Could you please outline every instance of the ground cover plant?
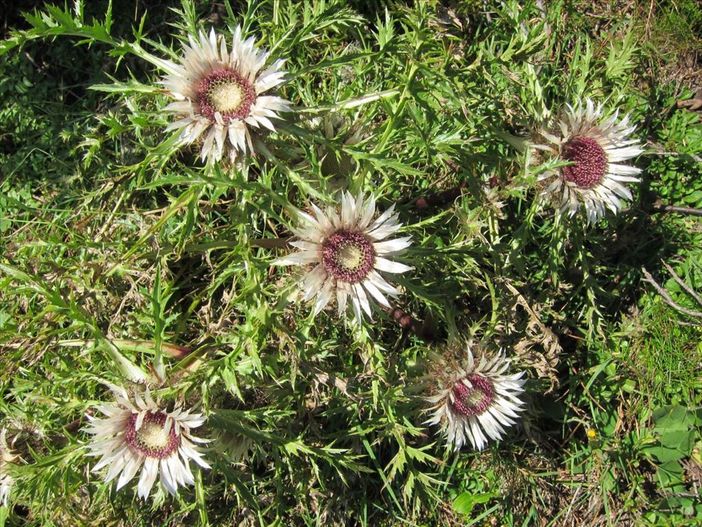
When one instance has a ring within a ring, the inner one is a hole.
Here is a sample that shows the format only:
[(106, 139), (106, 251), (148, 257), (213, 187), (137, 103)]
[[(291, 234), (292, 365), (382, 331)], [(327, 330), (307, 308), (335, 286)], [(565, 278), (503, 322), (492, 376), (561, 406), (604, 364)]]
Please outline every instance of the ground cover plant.
[(3, 401), (0, 406), (0, 525), (699, 525), (702, 521), (701, 303), (702, 109), (702, 9), (694, 1), (606, 2), (195, 1), (79, 0), (70, 3), (10, 2), (0, 26), (0, 341)]

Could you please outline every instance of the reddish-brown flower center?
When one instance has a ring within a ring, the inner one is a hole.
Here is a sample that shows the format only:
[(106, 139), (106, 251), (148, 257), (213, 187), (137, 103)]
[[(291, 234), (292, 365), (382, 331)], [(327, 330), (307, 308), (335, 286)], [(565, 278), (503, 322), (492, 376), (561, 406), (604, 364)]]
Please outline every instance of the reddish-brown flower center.
[(492, 381), (487, 378), (477, 374), (471, 374), (455, 383), (452, 389), (453, 398), (453, 402), (450, 403), (453, 410), (461, 415), (468, 417), (482, 414), (489, 408), (494, 399), (494, 387)]
[(326, 271), (339, 280), (351, 283), (357, 283), (363, 280), (373, 268), (375, 259), (375, 252), (372, 241), (364, 234), (358, 231), (340, 230), (326, 238), (322, 244), (322, 262)]
[(256, 98), (254, 86), (237, 72), (227, 68), (221, 68), (211, 72), (201, 79), (196, 90), (196, 99), (199, 106), (199, 112), (213, 121), (216, 112), (220, 113), (225, 123), (247, 117)]
[(608, 164), (607, 154), (597, 141), (591, 138), (584, 136), (576, 136), (571, 139), (563, 146), (561, 155), (563, 159), (571, 162), (572, 164), (561, 168), (563, 177), (566, 181), (571, 182), (583, 189), (588, 189), (592, 188), (601, 182), (605, 175)]
[(144, 417), (141, 427), (137, 430), (136, 425), (138, 414), (134, 413), (130, 416), (125, 434), (125, 440), (130, 447), (135, 451), (147, 457), (162, 459), (167, 457), (177, 450), (180, 445), (180, 437), (176, 434), (172, 420), (169, 427), (166, 427), (166, 423), (167, 415), (162, 412), (147, 412)]

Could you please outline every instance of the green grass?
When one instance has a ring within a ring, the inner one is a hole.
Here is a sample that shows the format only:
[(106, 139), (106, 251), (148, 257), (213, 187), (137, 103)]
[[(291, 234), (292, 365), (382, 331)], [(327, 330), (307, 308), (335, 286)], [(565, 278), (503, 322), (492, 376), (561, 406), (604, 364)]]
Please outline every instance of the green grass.
[[(701, 292), (699, 220), (657, 212), (654, 203), (700, 207), (702, 128), (698, 114), (674, 107), (677, 100), (691, 97), (695, 87), (671, 76), (672, 49), (689, 53), (702, 12), (694, 2), (654, 4), (651, 12), (631, 6), (594, 15), (591, 3), (545, 2), (545, 9), (513, 2), (368, 2), (267, 0), (259, 2), (142, 1), (112, 0), (112, 21), (106, 21), (107, 2), (86, 2), (82, 21), (72, 5), (41, 17), (48, 7), (21, 21), (15, 10), (0, 49), (0, 304), (1, 422), (19, 455), (10, 507), (0, 507), (0, 525), (25, 525), (698, 525), (702, 437), (700, 324), (669, 308), (641, 277), (646, 266), (683, 306), (695, 304), (669, 277), (661, 261), (669, 262), (690, 286)], [(167, 96), (152, 87), (162, 74), (147, 59), (179, 50), (189, 31), (213, 26), (224, 35), (240, 22), (276, 57), (286, 58), (290, 79), (280, 90), (299, 110), (266, 141), (273, 158), (258, 156), (247, 170), (203, 167), (194, 149), (174, 149), (165, 130)], [(416, 269), (398, 279), (405, 290), (397, 305), (421, 324), (429, 342), (381, 312), (359, 328), (328, 311), (312, 319), (309, 305), (295, 302), (292, 274), (270, 265), (283, 251), (259, 242), (288, 236), (292, 209), (313, 202), (334, 203), (340, 189), (374, 191), (383, 209), (394, 202), (414, 242), (406, 257)], [(212, 467), (176, 497), (139, 502), (132, 484), (117, 492), (89, 470), (85, 413), (110, 397), (104, 382), (126, 383), (111, 341), (126, 358), (143, 367), (164, 362), (169, 381), (153, 389), (166, 400), (198, 406), (209, 418), (200, 435), (214, 439), (205, 454)], [(550, 110), (587, 95), (631, 114), (648, 152), (635, 161), (645, 172), (630, 209), (587, 229), (579, 220), (556, 222), (552, 210), (536, 205), (535, 169), (505, 138), (524, 135)], [(528, 375), (528, 407), (520, 426), (483, 452), (447, 450), (436, 430), (425, 425), (423, 380), (435, 354), (465, 338), (503, 348)], [(440, 206), (418, 208), (416, 199), (460, 187), (460, 196)], [(168, 356), (164, 342), (193, 350), (183, 361)]]

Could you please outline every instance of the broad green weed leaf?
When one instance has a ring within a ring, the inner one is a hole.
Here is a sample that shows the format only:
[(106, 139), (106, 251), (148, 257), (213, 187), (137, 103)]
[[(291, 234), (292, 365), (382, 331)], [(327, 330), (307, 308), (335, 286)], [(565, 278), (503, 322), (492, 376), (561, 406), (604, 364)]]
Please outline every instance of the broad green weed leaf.
[(453, 501), (453, 507), (456, 512), (466, 515), (470, 515), (475, 506), (478, 505), (488, 503), (497, 494), (493, 493), (488, 493), (476, 494), (468, 492), (464, 492)]

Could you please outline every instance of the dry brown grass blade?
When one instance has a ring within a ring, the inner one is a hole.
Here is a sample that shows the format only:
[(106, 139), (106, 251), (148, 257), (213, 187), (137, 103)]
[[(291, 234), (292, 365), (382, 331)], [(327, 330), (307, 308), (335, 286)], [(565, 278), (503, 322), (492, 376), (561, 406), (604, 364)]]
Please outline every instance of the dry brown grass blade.
[[(550, 379), (551, 385), (548, 391), (555, 389), (559, 384), (556, 368), (559, 356), (563, 350), (558, 337), (553, 331), (542, 322), (537, 312), (539, 306), (532, 306), (520, 292), (512, 285), (507, 282), (506, 287), (514, 295), (517, 305), (521, 306), (528, 315), (528, 320), (526, 328), (526, 337), (518, 342), (514, 348), (516, 354), (527, 360), (540, 376)], [(537, 345), (542, 346), (543, 353), (534, 352), (533, 348)]]

